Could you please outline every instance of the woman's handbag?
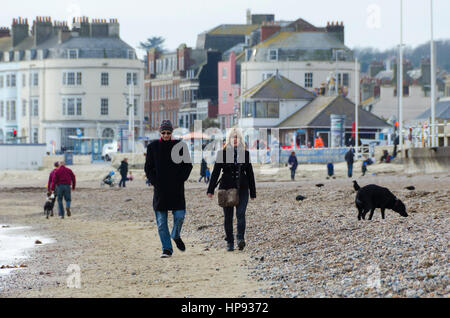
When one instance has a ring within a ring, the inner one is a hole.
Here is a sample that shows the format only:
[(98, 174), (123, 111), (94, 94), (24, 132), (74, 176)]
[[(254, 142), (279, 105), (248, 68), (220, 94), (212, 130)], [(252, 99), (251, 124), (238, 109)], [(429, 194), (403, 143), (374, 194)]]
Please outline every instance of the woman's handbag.
[[(238, 188), (224, 189), (219, 189), (218, 192), (218, 202), (219, 206), (224, 207), (234, 207), (239, 205), (239, 191), (240, 181), (238, 178)], [(239, 171), (238, 172), (239, 177), (240, 175), (240, 166), (238, 166)], [(220, 178), (216, 185), (216, 187), (219, 183), (221, 179)]]

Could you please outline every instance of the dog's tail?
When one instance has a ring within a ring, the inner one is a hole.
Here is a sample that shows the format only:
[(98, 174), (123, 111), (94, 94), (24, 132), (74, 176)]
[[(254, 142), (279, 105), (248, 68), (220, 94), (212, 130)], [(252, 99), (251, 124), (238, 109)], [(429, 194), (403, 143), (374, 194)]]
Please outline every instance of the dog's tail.
[(356, 192), (357, 191), (361, 188), (360, 187), (355, 179), (354, 181), (353, 179), (353, 186)]

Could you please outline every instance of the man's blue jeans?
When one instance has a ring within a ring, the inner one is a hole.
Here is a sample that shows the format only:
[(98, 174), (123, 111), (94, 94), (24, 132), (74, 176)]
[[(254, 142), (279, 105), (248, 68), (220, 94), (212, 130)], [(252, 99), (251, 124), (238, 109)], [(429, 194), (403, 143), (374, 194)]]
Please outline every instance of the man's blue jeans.
[(59, 216), (64, 216), (63, 198), (65, 199), (67, 208), (70, 208), (71, 200), (71, 186), (69, 185), (65, 185), (61, 184), (56, 186), (56, 190), (57, 200), (58, 204)]
[(162, 250), (168, 250), (173, 252), (172, 244), (171, 242), (171, 238), (175, 240), (180, 238), (181, 229), (184, 221), (186, 210), (176, 210), (172, 211), (173, 217), (173, 228), (171, 234), (169, 233), (168, 222), (168, 211), (155, 211), (156, 220), (158, 229), (159, 236), (162, 244)]
[(348, 167), (348, 177), (351, 178), (352, 176), (353, 167), (353, 163), (347, 163)]

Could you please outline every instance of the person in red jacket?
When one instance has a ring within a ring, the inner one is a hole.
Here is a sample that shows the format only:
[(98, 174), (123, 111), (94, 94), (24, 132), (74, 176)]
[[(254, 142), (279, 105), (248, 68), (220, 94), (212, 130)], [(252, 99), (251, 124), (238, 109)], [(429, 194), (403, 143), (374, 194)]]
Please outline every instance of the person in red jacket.
[(51, 172), (49, 176), (48, 182), (47, 185), (47, 189), (50, 196), (51, 193), (51, 188), (53, 180), (54, 175), (56, 171), (59, 167), (59, 163), (57, 160), (54, 164), (54, 168)]
[(71, 216), (70, 206), (71, 204), (71, 186), (74, 191), (76, 184), (76, 179), (74, 174), (71, 169), (67, 168), (64, 161), (61, 160), (59, 168), (55, 171), (52, 182), (51, 189), (53, 191), (56, 189), (57, 200), (58, 202), (59, 215), (63, 220), (64, 216), (63, 197), (66, 202), (66, 206), (67, 216)]

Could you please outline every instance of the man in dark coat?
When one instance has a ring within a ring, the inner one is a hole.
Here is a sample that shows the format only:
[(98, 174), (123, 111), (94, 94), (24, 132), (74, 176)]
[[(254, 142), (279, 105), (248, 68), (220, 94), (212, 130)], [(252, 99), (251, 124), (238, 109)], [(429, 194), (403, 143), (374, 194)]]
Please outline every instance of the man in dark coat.
[(207, 163), (203, 157), (202, 159), (200, 171), (200, 179), (197, 181), (200, 182), (204, 178), (206, 183), (206, 171), (208, 168)]
[(121, 179), (119, 183), (119, 187), (124, 186), (122, 187), (126, 187), (126, 183), (128, 171), (128, 159), (126, 158), (125, 157), (118, 169), (119, 173), (120, 171)]
[[(155, 212), (158, 231), (162, 245), (163, 252), (161, 257), (166, 258), (171, 256), (173, 252), (171, 238), (175, 241), (177, 248), (184, 252), (185, 246), (180, 236), (182, 225), (184, 221), (186, 209), (184, 190), (184, 183), (188, 178), (192, 170), (192, 166), (188, 149), (186, 144), (179, 140), (171, 140), (173, 127), (169, 120), (164, 120), (160, 127), (161, 139), (155, 141), (148, 145), (145, 166), (145, 172), (148, 180), (154, 187), (153, 207)], [(169, 210), (173, 212), (174, 224), (171, 234), (169, 232), (167, 219)]]
[(295, 151), (292, 151), (290, 156), (288, 160), (288, 163), (290, 167), (291, 173), (291, 180), (294, 181), (295, 179), (295, 173), (298, 165), (298, 161), (296, 156)]
[(354, 152), (353, 148), (350, 148), (348, 152), (345, 155), (345, 161), (347, 162), (348, 170), (348, 177), (351, 178), (352, 176), (353, 167), (354, 159)]

